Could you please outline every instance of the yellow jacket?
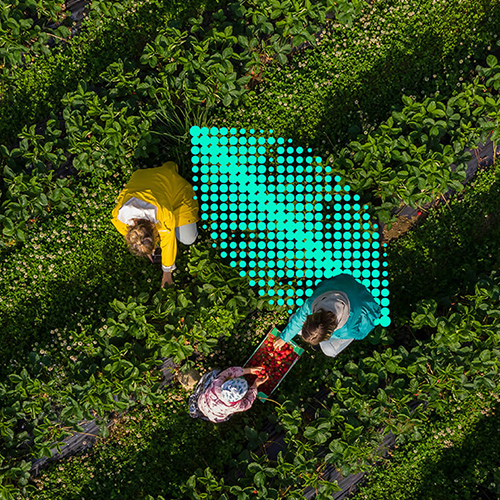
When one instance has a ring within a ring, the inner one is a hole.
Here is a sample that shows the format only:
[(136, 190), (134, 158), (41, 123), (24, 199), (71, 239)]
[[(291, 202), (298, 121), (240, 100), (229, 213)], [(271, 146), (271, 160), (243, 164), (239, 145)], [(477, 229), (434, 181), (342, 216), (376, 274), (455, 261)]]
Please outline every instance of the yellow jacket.
[(194, 199), (195, 193), (191, 185), (178, 174), (178, 167), (176, 163), (170, 161), (157, 168), (140, 169), (133, 172), (130, 180), (120, 194), (116, 205), (112, 213), (112, 223), (124, 237), (127, 233), (129, 227), (118, 219), (118, 213), (121, 207), (133, 197), (151, 204), (157, 208), (156, 216), (157, 220), (156, 226), (160, 239), (162, 264), (165, 268), (174, 265), (177, 252), (177, 242), (174, 228), (199, 221), (198, 214), (199, 207), (198, 201)]

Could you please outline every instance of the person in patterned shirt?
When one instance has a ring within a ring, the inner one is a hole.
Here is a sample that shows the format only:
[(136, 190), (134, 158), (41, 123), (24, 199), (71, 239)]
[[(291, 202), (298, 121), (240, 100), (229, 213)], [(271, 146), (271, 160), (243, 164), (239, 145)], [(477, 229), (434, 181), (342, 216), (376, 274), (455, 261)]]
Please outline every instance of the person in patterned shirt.
[(248, 375), (258, 375), (262, 367), (243, 368), (239, 367), (231, 367), (221, 372), (217, 370), (207, 373), (200, 381), (195, 391), (189, 398), (190, 415), (194, 418), (200, 418), (215, 423), (225, 422), (235, 413), (248, 410), (256, 399), (259, 386), (267, 381), (269, 377), (257, 378), (250, 388), (243, 376)]

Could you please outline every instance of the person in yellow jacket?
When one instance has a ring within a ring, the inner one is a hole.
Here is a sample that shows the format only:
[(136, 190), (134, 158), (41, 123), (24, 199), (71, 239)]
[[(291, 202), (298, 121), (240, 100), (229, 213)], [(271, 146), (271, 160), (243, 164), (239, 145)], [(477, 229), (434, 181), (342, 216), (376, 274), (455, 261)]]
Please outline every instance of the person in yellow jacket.
[(112, 223), (124, 237), (130, 250), (134, 255), (148, 257), (153, 261), (152, 256), (159, 239), (161, 250), (161, 259), (163, 272), (162, 287), (167, 283), (172, 284), (172, 271), (176, 268), (175, 263), (177, 251), (177, 239), (182, 243), (188, 245), (194, 243), (198, 234), (197, 229), (198, 214), (199, 206), (192, 186), (178, 174), (178, 167), (176, 163), (170, 161), (157, 168), (140, 169), (135, 171), (118, 198), (117, 204), (112, 213)]

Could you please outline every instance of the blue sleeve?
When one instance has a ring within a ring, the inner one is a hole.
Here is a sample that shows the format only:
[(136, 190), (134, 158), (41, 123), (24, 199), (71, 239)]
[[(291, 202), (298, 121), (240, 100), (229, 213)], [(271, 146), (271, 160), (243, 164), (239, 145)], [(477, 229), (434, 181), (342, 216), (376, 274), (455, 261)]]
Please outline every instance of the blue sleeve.
[(353, 325), (352, 332), (353, 333), (352, 337), (359, 340), (363, 339), (374, 329), (376, 320), (379, 319), (381, 307), (377, 303), (373, 302), (364, 305), (356, 323)]
[(288, 323), (286, 327), (280, 335), (280, 338), (287, 342), (293, 339), (302, 329), (304, 323), (308, 315), (312, 313), (311, 307), (314, 299), (311, 297), (304, 302), (304, 303), (290, 318)]

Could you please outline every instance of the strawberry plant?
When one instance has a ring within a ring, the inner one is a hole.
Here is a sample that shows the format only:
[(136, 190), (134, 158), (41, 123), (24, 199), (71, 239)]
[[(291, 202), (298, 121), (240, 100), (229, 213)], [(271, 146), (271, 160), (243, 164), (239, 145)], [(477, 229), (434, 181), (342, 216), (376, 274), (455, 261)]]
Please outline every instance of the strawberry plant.
[(12, 68), (19, 66), (25, 61), (33, 58), (41, 54), (46, 55), (50, 53), (49, 45), (63, 41), (69, 37), (71, 32), (67, 27), (72, 25), (71, 18), (65, 10), (65, 3), (60, 0), (45, 0), (37, 2), (33, 0), (12, 0), (9, 5), (3, 3), (0, 9), (0, 28), (2, 35), (0, 42), (0, 63), (2, 77), (9, 79)]

